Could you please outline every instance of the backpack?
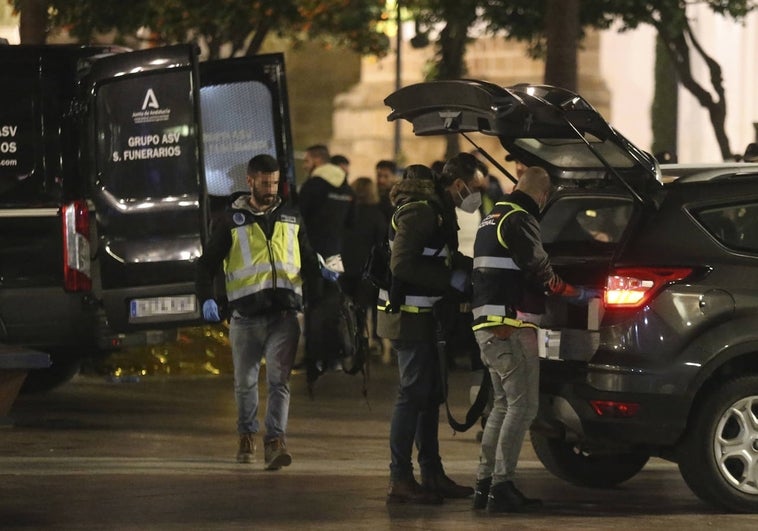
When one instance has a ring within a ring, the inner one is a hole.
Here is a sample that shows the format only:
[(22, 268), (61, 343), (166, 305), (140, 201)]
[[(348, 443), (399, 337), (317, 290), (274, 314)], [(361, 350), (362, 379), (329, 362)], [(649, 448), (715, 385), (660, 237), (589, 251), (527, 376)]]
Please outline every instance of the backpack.
[(390, 253), (388, 241), (385, 240), (380, 243), (375, 243), (371, 249), (362, 271), (362, 278), (368, 281), (374, 286), (379, 289), (389, 291), (392, 283), (392, 276), (390, 268)]

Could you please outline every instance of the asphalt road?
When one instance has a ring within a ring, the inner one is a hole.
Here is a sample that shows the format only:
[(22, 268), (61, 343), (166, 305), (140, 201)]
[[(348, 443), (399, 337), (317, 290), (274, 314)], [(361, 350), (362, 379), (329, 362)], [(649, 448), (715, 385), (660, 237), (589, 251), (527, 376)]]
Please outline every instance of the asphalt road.
[[(574, 487), (550, 475), (536, 459), (527, 441), (521, 456), (519, 485), (529, 496), (542, 497), (546, 506), (537, 514), (492, 516), (470, 510), (470, 500), (448, 500), (439, 507), (385, 506), (388, 477), (388, 430), (397, 370), (375, 362), (371, 367), (367, 398), (363, 398), (361, 377), (330, 372), (317, 382), (313, 399), (308, 396), (303, 374), (293, 375), (289, 444), (294, 460), (290, 467), (274, 472), (264, 472), (262, 462), (246, 465), (236, 464), (235, 414), (230, 376), (152, 376), (120, 383), (98, 376), (78, 376), (71, 382), (45, 395), (21, 395), (11, 411), (16, 426), (0, 429), (0, 529), (434, 529), (530, 529), (593, 530), (621, 529), (756, 530), (758, 515), (723, 515), (697, 499), (687, 488), (674, 465), (654, 458), (639, 475), (616, 489), (598, 490)], [(473, 484), (478, 452), (475, 430), (454, 435), (442, 420), (440, 435), (443, 460), (448, 474), (460, 483)], [(450, 378), (455, 413), (461, 417), (467, 405), (470, 374), (456, 371)]]

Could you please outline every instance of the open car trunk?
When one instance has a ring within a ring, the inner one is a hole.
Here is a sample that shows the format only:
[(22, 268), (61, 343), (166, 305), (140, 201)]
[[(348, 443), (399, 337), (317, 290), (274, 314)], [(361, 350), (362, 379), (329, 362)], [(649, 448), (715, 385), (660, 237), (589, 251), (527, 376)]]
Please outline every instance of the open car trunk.
[[(543, 242), (557, 273), (572, 285), (603, 289), (608, 271), (621, 250), (639, 211), (656, 207), (656, 195), (662, 189), (659, 168), (653, 157), (635, 146), (609, 125), (595, 109), (579, 95), (563, 89), (541, 85), (519, 85), (503, 87), (477, 80), (453, 80), (422, 83), (402, 88), (386, 98), (385, 103), (393, 109), (387, 120), (404, 119), (410, 121), (417, 136), (458, 133), (469, 141), (469, 132), (497, 136), (501, 144), (511, 156), (528, 166), (542, 166), (550, 175), (555, 189), (541, 220)], [(574, 305), (557, 296), (547, 300), (547, 310), (542, 323), (542, 356), (553, 358), (588, 360), (597, 349), (599, 324), (602, 317), (602, 301), (598, 298), (585, 305)], [(487, 158), (505, 174), (510, 175), (499, 163), (504, 155), (488, 154)]]

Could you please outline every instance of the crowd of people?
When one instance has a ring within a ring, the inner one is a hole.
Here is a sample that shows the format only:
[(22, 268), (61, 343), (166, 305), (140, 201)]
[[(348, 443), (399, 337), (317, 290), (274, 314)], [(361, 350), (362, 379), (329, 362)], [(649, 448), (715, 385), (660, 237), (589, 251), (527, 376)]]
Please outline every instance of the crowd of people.
[[(312, 145), (305, 152), (303, 165), (307, 178), (291, 198), (281, 197), (279, 162), (269, 154), (257, 154), (247, 163), (247, 190), (234, 194), (224, 215), (215, 224), (197, 268), (197, 284), (204, 318), (211, 323), (227, 318), (234, 366), (234, 389), (237, 406), (238, 462), (255, 462), (258, 433), (262, 431), (265, 469), (276, 470), (293, 462), (286, 441), (290, 396), (289, 380), (301, 331), (297, 314), (304, 312), (307, 375), (310, 383), (325, 371), (340, 367), (341, 305), (349, 297), (368, 342), (380, 345), (384, 362), (395, 361), (398, 368), (398, 391), (390, 420), (388, 504), (440, 504), (447, 498), (473, 498), (473, 507), (495, 513), (532, 511), (540, 507), (540, 500), (528, 498), (514, 486), (515, 469), (524, 435), (536, 413), (538, 389), (537, 329), (547, 296), (561, 296), (585, 303), (588, 294), (565, 283), (554, 273), (540, 239), (537, 218), (551, 190), (549, 175), (542, 168), (517, 168), (518, 183), (508, 195), (477, 153), (461, 153), (444, 162), (408, 165), (401, 174), (394, 160), (378, 160), (374, 176), (351, 177), (348, 157), (330, 154), (326, 145)], [(439, 410), (445, 398), (438, 340), (448, 327), (440, 307), (461, 308), (464, 302), (472, 307), (468, 328), (481, 367), (486, 367), (493, 385), (492, 405), (483, 434), (475, 487), (460, 485), (446, 475), (439, 449)], [(364, 265), (373, 245), (389, 243), (392, 280), (389, 289), (379, 289), (363, 278)], [(458, 211), (480, 216), (472, 257), (459, 251)], [(259, 376), (262, 359), (266, 365), (267, 400), (262, 430), (258, 422)], [(214, 279), (219, 272), (225, 281), (225, 297), (214, 292)], [(414, 475), (414, 446), (420, 481)]]

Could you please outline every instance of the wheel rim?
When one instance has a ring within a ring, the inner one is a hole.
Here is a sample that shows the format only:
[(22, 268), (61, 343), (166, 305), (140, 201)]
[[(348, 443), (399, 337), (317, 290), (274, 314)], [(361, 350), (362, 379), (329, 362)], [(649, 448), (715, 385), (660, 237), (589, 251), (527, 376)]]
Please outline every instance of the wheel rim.
[(717, 425), (714, 438), (714, 455), (719, 471), (725, 480), (733, 487), (743, 493), (751, 495), (758, 495), (758, 396), (751, 396), (740, 399), (724, 411)]

